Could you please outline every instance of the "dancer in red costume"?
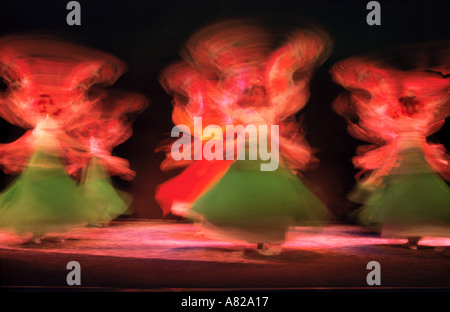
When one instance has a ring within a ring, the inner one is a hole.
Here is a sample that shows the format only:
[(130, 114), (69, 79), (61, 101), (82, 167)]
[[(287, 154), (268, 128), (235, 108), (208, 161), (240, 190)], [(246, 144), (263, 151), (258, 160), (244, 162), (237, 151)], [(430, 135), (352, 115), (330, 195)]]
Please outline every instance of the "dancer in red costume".
[(417, 59), (419, 64), (412, 64), (410, 69), (397, 69), (390, 57), (355, 57), (342, 61), (333, 67), (332, 73), (335, 80), (350, 92), (339, 97), (334, 104), (335, 110), (348, 120), (350, 133), (360, 139), (374, 144), (359, 147), (358, 156), (354, 157), (354, 165), (362, 170), (358, 175), (358, 186), (351, 195), (351, 200), (365, 204), (358, 211), (358, 218), (361, 223), (378, 231), (385, 236), (402, 237), (409, 238), (408, 247), (416, 249), (420, 238), (424, 236), (450, 236), (450, 187), (441, 179), (449, 179), (449, 157), (443, 145), (427, 141), (427, 137), (436, 132), (443, 126), (446, 117), (450, 115), (449, 103), (450, 99), (450, 81), (444, 74), (450, 70), (448, 54), (450, 50), (448, 42), (426, 48), (434, 55), (432, 63), (425, 53), (415, 53), (419, 46), (405, 49), (411, 60)]
[(79, 121), (86, 118), (99, 103), (99, 98), (90, 98), (94, 85), (112, 85), (123, 72), (125, 68), (122, 62), (112, 56), (49, 36), (11, 36), (0, 39), (0, 73), (9, 88), (0, 96), (0, 116), (11, 124), (27, 129), (24, 135), (15, 142), (0, 145), (0, 163), (6, 173), (20, 175), (0, 196), (0, 224), (12, 228), (18, 233), (33, 233), (32, 242), (39, 243), (46, 233), (66, 231), (77, 225), (83, 225), (97, 217), (95, 204), (69, 175), (66, 165), (74, 163), (74, 159), (81, 160), (89, 158), (90, 152), (89, 146), (69, 133), (74, 129), (80, 126)]
[[(195, 132), (195, 117), (202, 117), (202, 125), (223, 134), (229, 125), (234, 126), (253, 127), (257, 131), (245, 139), (246, 148), (225, 151), (223, 156), (211, 160), (203, 159), (179, 163), (168, 153), (162, 169), (167, 169), (169, 165), (189, 165), (180, 175), (161, 185), (157, 191), (156, 198), (166, 213), (170, 211), (201, 222), (204, 228), (223, 234), (228, 238), (235, 238), (257, 244), (260, 253), (270, 255), (279, 253), (287, 231), (297, 220), (325, 220), (329, 214), (326, 208), (301, 182), (295, 175), (314, 160), (309, 146), (299, 130), (300, 126), (295, 120), (294, 115), (303, 108), (309, 97), (308, 85), (314, 69), (326, 59), (330, 50), (329, 39), (323, 32), (316, 30), (299, 30), (292, 33), (281, 47), (273, 51), (270, 40), (263, 29), (249, 23), (238, 21), (230, 21), (212, 25), (201, 30), (192, 36), (187, 43), (183, 54), (185, 61), (171, 66), (162, 74), (162, 84), (174, 97), (173, 121), (176, 125), (187, 126), (195, 136), (193, 145), (195, 150), (195, 140), (202, 141), (204, 150), (211, 140), (228, 141), (226, 137), (204, 137)], [(277, 167), (273, 170), (261, 171), (264, 161), (261, 157), (262, 143), (270, 149), (270, 156), (276, 159)], [(279, 135), (265, 136), (271, 142), (261, 141), (261, 126), (275, 126), (279, 126)], [(247, 159), (246, 155), (259, 155), (253, 159)], [(245, 133), (237, 133), (236, 141)]]
[(126, 159), (112, 155), (113, 149), (120, 144), (129, 139), (132, 134), (132, 124), (134, 117), (146, 108), (147, 102), (145, 98), (137, 94), (122, 92), (109, 92), (103, 97), (98, 97), (96, 106), (78, 120), (77, 127), (70, 131), (71, 135), (88, 147), (88, 156), (83, 159), (73, 158), (69, 160), (68, 172), (79, 180), (82, 192), (93, 202), (92, 209), (98, 211), (94, 218), (89, 220), (89, 226), (105, 226), (112, 220), (123, 214), (127, 213), (132, 200), (131, 195), (121, 191), (116, 190), (110, 177), (115, 175), (127, 180), (132, 180), (136, 173), (130, 169), (130, 164)]

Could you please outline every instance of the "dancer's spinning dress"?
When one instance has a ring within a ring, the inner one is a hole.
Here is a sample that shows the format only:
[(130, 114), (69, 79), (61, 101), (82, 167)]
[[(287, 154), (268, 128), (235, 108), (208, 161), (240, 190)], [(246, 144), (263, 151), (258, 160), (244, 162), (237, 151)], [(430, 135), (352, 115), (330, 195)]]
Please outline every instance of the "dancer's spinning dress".
[(406, 237), (411, 236), (450, 236), (450, 188), (430, 166), (426, 159), (426, 155), (424, 151), (425, 139), (421, 132), (414, 128), (416, 122), (410, 118), (405, 117), (397, 122), (403, 123), (397, 142), (398, 154), (395, 166), (384, 180), (385, 186), (376, 190), (369, 198), (359, 213), (359, 219), (363, 225), (381, 230), (382, 235), (387, 236)]
[(125, 193), (115, 189), (112, 183), (109, 172), (105, 166), (105, 162), (104, 157), (111, 157), (106, 151), (102, 151), (91, 147), (91, 154), (92, 156), (87, 167), (81, 186), (83, 194), (89, 198), (92, 203), (93, 217), (88, 221), (92, 224), (99, 223), (107, 223), (123, 214), (127, 212), (131, 201), (131, 196)]
[(62, 151), (60, 142), (58, 138), (61, 130), (54, 119), (47, 117), (37, 125), (33, 132), (35, 143), (34, 151), (30, 158), (28, 165), (21, 175), (0, 195), (0, 223), (5, 226), (12, 227), (19, 233), (31, 232), (36, 233), (58, 232), (67, 230), (75, 226), (85, 224), (92, 214), (90, 202), (87, 198), (83, 197), (77, 185), (66, 172), (62, 157)]
[(297, 176), (292, 173), (280, 159), (276, 159), (278, 166), (276, 170), (270, 171), (261, 171), (261, 164), (266, 163), (260, 159), (250, 160), (247, 156), (251, 154), (249, 149), (258, 147), (258, 137), (250, 136), (247, 144), (248, 148), (243, 150), (248, 155), (233, 162), (222, 178), (208, 191), (197, 199), (188, 215), (204, 220), (204, 226), (224, 235), (254, 243), (266, 242), (271, 243), (284, 243), (286, 233), (290, 227), (295, 225), (297, 221), (323, 221), (329, 219), (329, 213), (325, 205), (309, 190), (304, 186)]

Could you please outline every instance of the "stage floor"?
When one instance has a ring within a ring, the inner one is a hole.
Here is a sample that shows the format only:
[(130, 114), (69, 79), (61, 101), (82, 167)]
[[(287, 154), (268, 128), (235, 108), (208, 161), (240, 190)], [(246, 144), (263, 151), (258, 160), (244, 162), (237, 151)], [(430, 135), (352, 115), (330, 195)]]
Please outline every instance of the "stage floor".
[[(322, 228), (303, 226), (291, 228), (281, 254), (276, 256), (265, 256), (258, 254), (252, 244), (214, 240), (202, 234), (195, 225), (183, 222), (150, 220), (114, 221), (110, 226), (99, 228), (88, 227), (78, 228), (61, 236), (51, 235), (39, 245), (23, 244), (25, 238), (0, 230), (0, 286), (5, 290), (72, 289), (130, 291), (233, 290), (351, 289), (383, 288), (388, 289), (425, 289), (450, 290), (450, 238), (424, 238), (418, 250), (411, 250), (401, 245), (407, 240), (381, 238), (357, 226), (338, 224), (330, 224)], [(81, 286), (69, 286), (65, 279), (71, 271), (65, 267), (69, 261), (76, 261), (80, 264)], [(377, 261), (380, 265), (381, 285), (369, 286), (366, 279), (371, 270), (366, 267), (370, 261)], [(437, 249), (430, 246), (442, 246)]]

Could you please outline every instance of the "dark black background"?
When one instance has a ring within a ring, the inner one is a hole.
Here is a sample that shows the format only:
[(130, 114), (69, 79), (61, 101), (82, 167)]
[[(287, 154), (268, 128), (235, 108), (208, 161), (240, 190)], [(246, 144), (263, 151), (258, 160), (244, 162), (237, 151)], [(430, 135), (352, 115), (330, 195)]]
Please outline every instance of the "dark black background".
[[(148, 97), (152, 104), (135, 120), (133, 137), (114, 150), (115, 154), (130, 160), (132, 167), (137, 173), (135, 180), (129, 183), (113, 178), (116, 186), (133, 194), (132, 216), (136, 218), (161, 218), (161, 211), (154, 199), (155, 187), (178, 172), (162, 173), (159, 166), (164, 156), (154, 152), (156, 145), (167, 137), (172, 127), (171, 116), (171, 99), (159, 85), (158, 76), (161, 70), (171, 63), (179, 59), (179, 51), (186, 39), (199, 28), (215, 21), (232, 18), (256, 17), (269, 27), (282, 33), (309, 21), (319, 24), (328, 31), (334, 43), (333, 54), (315, 73), (311, 83), (311, 97), (307, 106), (301, 111), (307, 126), (307, 138), (311, 145), (318, 149), (319, 166), (306, 174), (316, 193), (334, 212), (337, 220), (345, 220), (348, 214), (354, 207), (344, 196), (354, 185), (354, 170), (351, 159), (359, 142), (347, 134), (345, 121), (331, 109), (332, 102), (343, 89), (332, 82), (329, 73), (330, 67), (339, 60), (350, 56), (396, 45), (450, 38), (450, 1), (380, 1), (382, 26), (369, 26), (366, 22), (368, 1), (327, 1), (323, 0), (299, 1), (271, 0), (267, 1), (223, 0), (199, 1), (146, 1), (142, 0), (112, 1), (78, 1), (81, 5), (81, 26), (68, 26), (65, 19), (69, 12), (66, 8), (67, 1), (2, 1), (0, 8), (0, 35), (37, 32), (54, 34), (112, 54), (123, 60), (128, 66), (128, 70), (113, 87), (142, 93)], [(23, 131), (0, 120), (0, 143), (11, 142), (20, 136)], [(450, 148), (449, 138), (443, 134), (450, 128), (448, 124), (433, 137)], [(1, 175), (1, 187), (5, 187), (13, 177)]]

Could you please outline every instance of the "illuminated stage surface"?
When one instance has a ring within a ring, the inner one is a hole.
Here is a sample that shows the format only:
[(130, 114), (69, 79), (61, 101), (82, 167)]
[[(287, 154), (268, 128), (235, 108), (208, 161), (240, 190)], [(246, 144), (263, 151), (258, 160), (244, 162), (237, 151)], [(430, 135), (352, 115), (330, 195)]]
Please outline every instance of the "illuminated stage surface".
[[(332, 224), (322, 228), (299, 226), (291, 229), (281, 254), (277, 256), (264, 256), (257, 253), (254, 245), (244, 243), (220, 241), (206, 237), (193, 224), (173, 221), (126, 220), (113, 222), (111, 226), (100, 228), (87, 227), (79, 228), (59, 236), (51, 235), (39, 245), (23, 244), (24, 239), (4, 230), (0, 231), (0, 286), (4, 289), (66, 289), (76, 287), (95, 290), (144, 290), (157, 291), (190, 290), (224, 290), (355, 289), (379, 287), (389, 289), (450, 289), (450, 238), (424, 238), (418, 250), (411, 250), (402, 246), (407, 240), (382, 238), (356, 226)], [(81, 286), (67, 286), (66, 277), (70, 270), (65, 268), (69, 261), (79, 261), (81, 268)], [(369, 261), (378, 261), (381, 266), (381, 286), (367, 286), (366, 278), (370, 271), (366, 267)], [(438, 250), (429, 246), (444, 246)]]

